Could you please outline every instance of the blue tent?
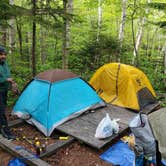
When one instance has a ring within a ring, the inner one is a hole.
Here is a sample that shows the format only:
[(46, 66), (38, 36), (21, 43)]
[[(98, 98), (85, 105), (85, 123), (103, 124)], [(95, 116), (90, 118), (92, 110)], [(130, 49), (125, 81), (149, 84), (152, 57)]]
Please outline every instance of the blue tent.
[(79, 77), (72, 73), (64, 70), (56, 69), (54, 70), (50, 70), (40, 73), (29, 83), (21, 94), (16, 103), (13, 109), (13, 114), (14, 114), (21, 118), (25, 115), (30, 115), (30, 119), (26, 120), (30, 123), (33, 124), (41, 131), (47, 136), (50, 136), (53, 131), (55, 127), (61, 124), (67, 120), (77, 116), (86, 111), (92, 109), (106, 105), (103, 101), (89, 85), (83, 80)]

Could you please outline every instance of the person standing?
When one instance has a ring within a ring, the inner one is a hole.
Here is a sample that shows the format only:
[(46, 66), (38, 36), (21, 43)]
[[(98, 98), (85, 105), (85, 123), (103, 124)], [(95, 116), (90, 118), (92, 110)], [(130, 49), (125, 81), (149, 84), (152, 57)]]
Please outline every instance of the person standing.
[(7, 118), (6, 117), (5, 112), (7, 105), (7, 97), (8, 91), (11, 87), (11, 89), (13, 92), (13, 93), (17, 94), (18, 92), (17, 86), (13, 79), (11, 77), (10, 70), (6, 61), (7, 55), (7, 53), (4, 47), (0, 46), (0, 135), (1, 133), (3, 137), (10, 139), (14, 139), (16, 138), (11, 132), (8, 126)]

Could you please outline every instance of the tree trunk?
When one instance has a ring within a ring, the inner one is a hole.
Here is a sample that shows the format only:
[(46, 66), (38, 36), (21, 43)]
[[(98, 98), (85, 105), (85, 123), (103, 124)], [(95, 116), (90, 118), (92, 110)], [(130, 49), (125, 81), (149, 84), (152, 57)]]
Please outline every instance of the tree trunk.
[[(10, 28), (9, 31), (9, 53), (12, 53), (15, 45), (15, 34), (14, 21), (15, 21), (13, 16), (9, 21)], [(12, 5), (14, 5), (14, 0), (9, 0), (9, 4)], [(12, 62), (14, 61), (13, 59)]]
[(98, 21), (97, 34), (97, 40), (96, 38), (97, 42), (99, 42), (100, 38), (100, 34), (102, 22), (102, 4), (101, 0), (98, 0)]
[[(131, 23), (132, 37), (134, 50), (136, 54), (136, 59), (138, 57), (137, 54), (137, 52), (135, 42), (135, 37), (134, 24), (134, 18), (136, 11), (136, 0), (134, 0), (133, 11), (131, 15)], [(135, 62), (135, 61), (132, 61), (133, 66)], [(135, 58), (133, 59), (135, 60)], [(136, 66), (137, 66), (137, 65), (136, 64)]]
[[(121, 53), (122, 44), (123, 44), (124, 30), (126, 18), (126, 6), (127, 0), (122, 0), (122, 11), (121, 20), (119, 32), (118, 38), (120, 43), (120, 51), (119, 52)], [(120, 55), (118, 58), (120, 62)]]
[(26, 48), (24, 52), (26, 53), (26, 58), (28, 59), (26, 59), (28, 63), (28, 66), (31, 70), (32, 66), (32, 57), (31, 56), (32, 50), (30, 46), (30, 44), (31, 40), (30, 40), (32, 37), (31, 32), (27, 31), (29, 32), (26, 32), (25, 43), (26, 41)]
[(133, 59), (133, 65), (136, 57), (136, 51), (138, 54), (138, 49), (140, 45), (143, 34), (143, 27), (145, 23), (145, 18), (141, 18), (139, 24), (139, 26), (137, 27), (139, 27), (136, 35), (136, 39), (135, 48), (133, 52), (133, 56), (134, 54)]
[(36, 11), (36, 0), (31, 1), (33, 2), (33, 19), (32, 32), (33, 30), (32, 35), (32, 72), (33, 78), (36, 74), (36, 23), (35, 19)]
[(159, 33), (158, 38), (158, 54), (160, 57), (161, 49), (161, 37)]
[[(131, 21), (132, 31), (132, 37), (134, 49), (135, 55), (135, 57), (134, 56), (133, 58), (132, 63), (134, 66), (135, 62), (135, 58), (137, 59), (138, 55), (137, 57), (137, 52), (135, 42), (135, 37), (134, 24), (134, 17), (133, 19), (134, 14), (132, 17), (132, 21), (131, 19), (132, 23)], [(137, 64), (136, 65), (137, 67)]]
[(2, 35), (1, 42), (3, 46), (6, 46), (7, 44), (7, 33), (6, 28), (2, 27), (1, 29)]
[[(62, 68), (64, 69), (68, 69), (68, 58), (69, 54), (70, 42), (70, 19), (69, 17), (65, 17), (64, 20), (64, 29), (63, 44), (63, 48), (62, 63)], [(67, 14), (72, 14), (73, 4), (73, 0), (63, 0), (64, 12)]]
[[(146, 20), (146, 18), (144, 17), (142, 18), (140, 18), (139, 27), (136, 35), (136, 39), (135, 48), (133, 52), (133, 58), (132, 63), (134, 64), (135, 63), (135, 59), (137, 59), (137, 62), (136, 63), (138, 67), (139, 61), (138, 54), (138, 50), (141, 43), (141, 41), (143, 34), (143, 30)], [(150, 9), (146, 8), (146, 14), (148, 14), (149, 10)], [(151, 2), (151, 0), (147, 0), (147, 4)]]
[[(148, 28), (147, 30), (146, 43), (146, 55), (148, 58), (149, 54), (149, 40), (150, 32)], [(149, 27), (148, 25), (147, 27)]]
[(157, 26), (158, 27), (154, 26), (153, 29), (152, 33), (153, 33), (152, 37), (151, 38), (151, 43), (150, 41), (151, 44), (149, 52), (149, 56), (152, 56), (154, 52), (155, 48), (156, 38), (158, 34), (159, 27)]
[(40, 27), (40, 55), (41, 63), (44, 64), (45, 64), (46, 58), (46, 53), (45, 48), (47, 48), (47, 45), (44, 39), (46, 37), (44, 29), (42, 28), (42, 24)]
[(17, 31), (18, 35), (19, 45), (20, 56), (23, 57), (23, 52), (22, 49), (23, 51), (22, 46), (22, 31), (21, 24), (18, 24), (20, 23), (16, 20)]
[[(39, 56), (40, 54), (40, 60), (42, 65), (45, 64), (46, 60), (46, 54), (47, 42), (45, 42), (46, 34), (46, 30), (44, 29), (42, 24), (41, 23), (40, 28), (39, 32), (40, 30), (40, 35), (39, 42), (40, 46), (38, 47), (40, 47), (40, 51)], [(46, 4), (47, 5), (43, 6), (43, 0), (40, 0), (40, 8), (43, 9), (46, 7), (47, 8), (51, 7), (50, 6), (50, 2), (49, 1), (51, 0), (47, 0), (46, 3)], [(47, 19), (47, 16), (42, 16), (41, 14), (41, 18), (45, 17), (43, 18)]]
[(101, 52), (100, 54), (100, 37), (102, 22), (102, 0), (98, 0), (98, 19), (97, 30), (96, 43), (97, 41), (96, 49), (97, 47), (94, 57), (94, 64), (98, 65), (99, 60)]
[[(162, 49), (164, 60), (164, 65), (163, 63), (164, 67), (164, 76), (166, 76), (166, 41)], [(164, 78), (164, 88), (166, 92), (166, 78)]]

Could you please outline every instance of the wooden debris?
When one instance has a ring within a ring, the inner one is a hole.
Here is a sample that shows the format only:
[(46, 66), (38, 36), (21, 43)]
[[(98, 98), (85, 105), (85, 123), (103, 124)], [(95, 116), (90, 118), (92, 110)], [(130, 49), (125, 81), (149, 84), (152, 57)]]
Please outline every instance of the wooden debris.
[(46, 152), (41, 154), (40, 157), (41, 158), (52, 155), (53, 154), (60, 148), (65, 146), (71, 143), (75, 140), (74, 138), (70, 136), (68, 139), (69, 140), (58, 140), (53, 144), (48, 145), (46, 148)]

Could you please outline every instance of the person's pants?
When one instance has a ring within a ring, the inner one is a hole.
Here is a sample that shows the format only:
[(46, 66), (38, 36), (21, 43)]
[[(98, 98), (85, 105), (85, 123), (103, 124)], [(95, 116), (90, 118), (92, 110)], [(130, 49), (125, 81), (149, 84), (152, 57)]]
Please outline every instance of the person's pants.
[(7, 124), (7, 119), (5, 113), (6, 108), (7, 104), (7, 91), (3, 91), (5, 92), (0, 92), (0, 127), (3, 126), (7, 126), (8, 122)]

